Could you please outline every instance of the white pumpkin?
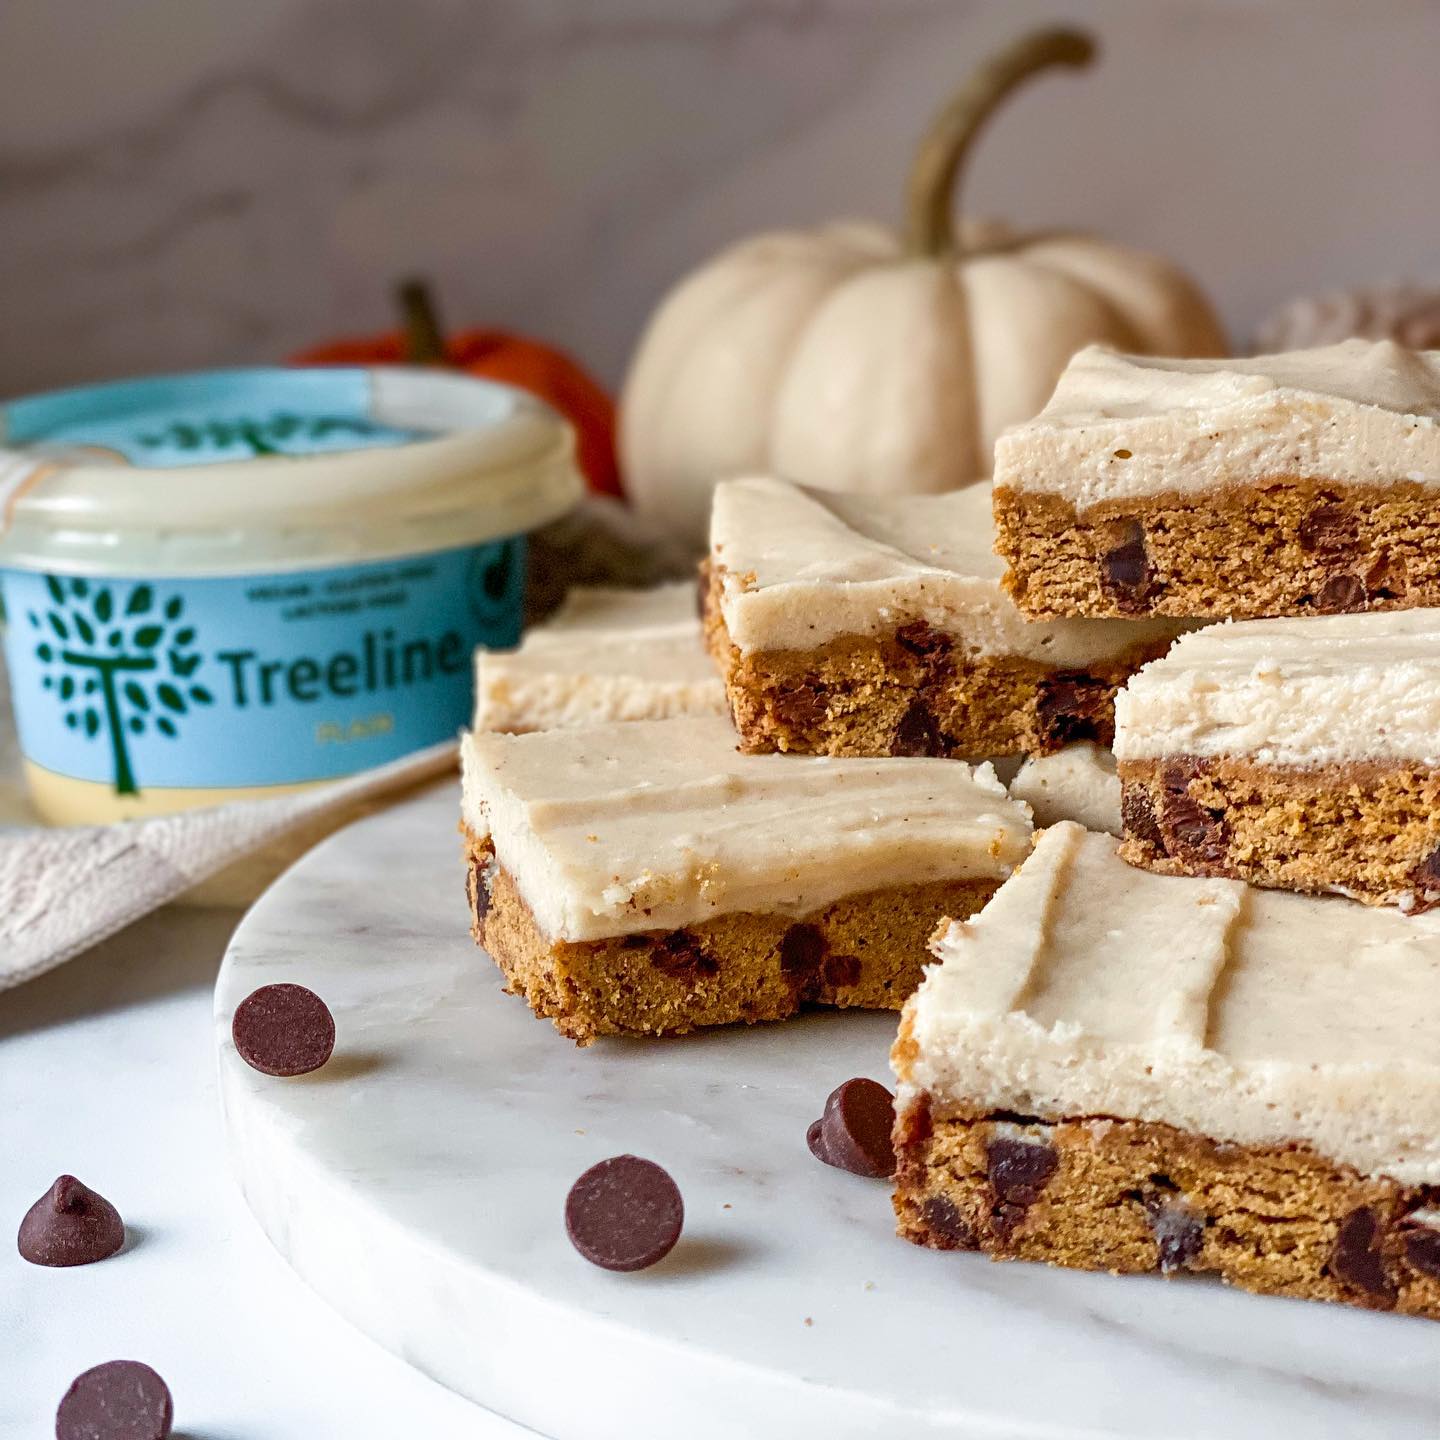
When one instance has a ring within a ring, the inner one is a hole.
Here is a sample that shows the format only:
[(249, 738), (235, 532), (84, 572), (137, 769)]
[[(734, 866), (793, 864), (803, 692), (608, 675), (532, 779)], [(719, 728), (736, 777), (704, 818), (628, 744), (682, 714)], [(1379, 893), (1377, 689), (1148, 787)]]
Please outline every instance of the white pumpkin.
[(641, 339), (621, 400), (620, 445), (627, 492), (637, 509), (677, 536), (703, 546), (712, 487), (720, 478), (761, 470), (822, 488), (889, 493), (932, 493), (960, 487), (988, 473), (997, 433), (1041, 409), (1071, 354), (1095, 341), (1133, 352), (1212, 356), (1225, 353), (1225, 340), (1210, 306), (1183, 273), (1157, 257), (1071, 234), (1016, 235), (996, 224), (954, 224), (951, 211), (955, 181), (972, 138), (1007, 93), (1043, 67), (1088, 64), (1094, 44), (1074, 30), (1046, 30), (1023, 39), (982, 69), (938, 118), (922, 144), (911, 175), (908, 231), (903, 237), (872, 223), (842, 222), (811, 231), (766, 233), (725, 250), (678, 286), (663, 302)]

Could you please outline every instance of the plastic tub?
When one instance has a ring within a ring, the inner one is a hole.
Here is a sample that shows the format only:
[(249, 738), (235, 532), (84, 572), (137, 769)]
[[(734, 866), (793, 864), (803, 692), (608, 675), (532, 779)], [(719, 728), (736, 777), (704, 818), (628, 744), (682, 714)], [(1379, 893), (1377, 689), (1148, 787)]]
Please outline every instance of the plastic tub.
[(99, 823), (297, 789), (366, 769), (450, 737), (468, 720), (473, 646), (515, 644), (520, 631), (527, 533), (568, 511), (581, 492), (569, 426), (544, 405), (519, 391), (445, 371), (380, 366), (372, 369), (221, 371), (134, 381), (35, 396), (0, 407), (0, 591), (6, 622), (5, 647), (24, 769), (35, 808), (50, 823)]

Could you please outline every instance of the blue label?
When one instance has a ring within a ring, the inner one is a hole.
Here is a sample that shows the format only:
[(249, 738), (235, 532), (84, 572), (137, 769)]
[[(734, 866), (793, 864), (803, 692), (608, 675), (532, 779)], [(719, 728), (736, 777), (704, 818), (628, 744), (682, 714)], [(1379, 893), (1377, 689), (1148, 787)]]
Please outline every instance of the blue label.
[(372, 418), (371, 376), (365, 369), (262, 369), (182, 375), (80, 388), (13, 401), (3, 409), (4, 442), (14, 447), (93, 448), (136, 466), (162, 468), (245, 460), (263, 456), (303, 456), (403, 444), (430, 437), (426, 432), (393, 428)]
[(139, 794), (147, 787), (248, 787), (309, 781), (351, 774), (451, 737), (470, 719), (474, 646), (511, 646), (519, 639), (526, 542), (518, 537), (442, 552), (359, 565), (277, 575), (167, 580), (88, 579), (11, 570), (0, 575), (6, 619), (6, 650), (22, 751), (30, 761), (67, 777), (109, 784), (119, 795)]

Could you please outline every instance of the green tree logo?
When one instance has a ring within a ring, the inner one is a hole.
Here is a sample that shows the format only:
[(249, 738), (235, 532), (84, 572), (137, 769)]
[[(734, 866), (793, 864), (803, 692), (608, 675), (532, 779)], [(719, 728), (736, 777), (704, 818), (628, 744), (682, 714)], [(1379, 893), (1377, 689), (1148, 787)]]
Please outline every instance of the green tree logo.
[(175, 595), (158, 607), (152, 585), (136, 584), (120, 600), (112, 587), (78, 578), (44, 577), (52, 605), (42, 615), (32, 610), (26, 615), (36, 634), (35, 656), (46, 669), (41, 686), (54, 692), (64, 709), (64, 724), (94, 740), (103, 731), (111, 746), (116, 794), (140, 793), (129, 754), (129, 736), (143, 736), (151, 726), (168, 739), (178, 738), (178, 722), (193, 705), (212, 705), (213, 695), (193, 679), (202, 659), (193, 649), (196, 630), (184, 622), (184, 599)]

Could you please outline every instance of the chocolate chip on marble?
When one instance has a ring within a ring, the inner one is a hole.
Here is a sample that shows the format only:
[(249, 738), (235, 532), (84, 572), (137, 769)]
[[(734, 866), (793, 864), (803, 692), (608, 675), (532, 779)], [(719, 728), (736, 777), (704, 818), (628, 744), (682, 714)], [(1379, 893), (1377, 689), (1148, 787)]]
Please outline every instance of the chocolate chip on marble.
[(1121, 532), (1123, 539), (1100, 555), (1099, 566), (1104, 586), (1114, 594), (1122, 609), (1139, 608), (1152, 589), (1152, 570), (1142, 528), (1138, 522), (1129, 522)]
[(1057, 746), (1083, 740), (1100, 741), (1109, 727), (1112, 690), (1108, 684), (1082, 672), (1059, 673), (1041, 682), (1037, 689), (1036, 713), (1038, 726), (1045, 741)]
[(574, 1248), (591, 1264), (616, 1272), (633, 1272), (656, 1264), (673, 1249), (683, 1229), (684, 1209), (680, 1191), (666, 1170), (653, 1162), (627, 1153), (601, 1162), (584, 1172), (569, 1190), (565, 1206), (565, 1226)]
[(797, 983), (811, 979), (819, 973), (828, 946), (823, 932), (813, 924), (799, 922), (789, 926), (782, 936), (779, 949), (781, 969), (786, 976)]
[(1323, 613), (1332, 614), (1358, 611), (1366, 608), (1367, 594), (1364, 582), (1360, 577), (1352, 574), (1339, 574), (1326, 579), (1315, 597), (1315, 608)]
[(20, 1255), (31, 1264), (49, 1267), (74, 1267), (99, 1262), (117, 1253), (125, 1242), (125, 1228), (119, 1212), (110, 1202), (72, 1176), (63, 1174), (29, 1210), (20, 1224), (17, 1240)]
[(260, 987), (237, 1006), (232, 1023), (232, 1036), (238, 1055), (253, 1068), (271, 1076), (294, 1077), (318, 1070), (332, 1057), (337, 1030), (331, 1011), (321, 998), (305, 987), (289, 982)]
[(958, 1208), (948, 1196), (933, 1193), (921, 1203), (921, 1215), (934, 1248), (972, 1251), (979, 1248), (979, 1240), (972, 1225), (963, 1217)]
[(1300, 522), (1297, 532), (1297, 538), (1301, 548), (1308, 552), (1330, 553), (1349, 550), (1354, 546), (1358, 537), (1357, 521), (1352, 511), (1344, 503), (1328, 502), (1315, 505)]
[(826, 985), (834, 990), (853, 986), (860, 981), (862, 970), (861, 962), (857, 956), (841, 954), (828, 956), (823, 963), (823, 978)]
[(1150, 796), (1144, 785), (1136, 782), (1125, 782), (1122, 786), (1121, 811), (1122, 827), (1126, 837), (1138, 841), (1164, 854), (1165, 844)]
[(1386, 1270), (1382, 1247), (1383, 1229), (1375, 1210), (1360, 1206), (1346, 1215), (1340, 1224), (1329, 1264), (1330, 1272), (1343, 1283), (1360, 1292), (1381, 1308), (1390, 1308), (1395, 1302), (1395, 1287)]
[(852, 1173), (873, 1178), (890, 1178), (895, 1172), (894, 1141), (895, 1116), (893, 1095), (877, 1082), (864, 1078), (855, 1078), (842, 1083), (828, 1097), (821, 1118), (810, 1127), (806, 1137), (812, 1152), (825, 1163)]
[(1145, 1208), (1157, 1245), (1157, 1263), (1161, 1272), (1167, 1274), (1185, 1269), (1199, 1254), (1203, 1243), (1205, 1225), (1203, 1220), (1188, 1202), (1174, 1193), (1160, 1193), (1147, 1198)]
[(1170, 795), (1163, 802), (1160, 819), (1160, 825), (1168, 853), (1191, 864), (1216, 865), (1225, 860), (1228, 849), (1228, 837), (1224, 823), (1197, 802), (1186, 795)]
[(910, 703), (897, 724), (889, 748), (889, 756), (904, 758), (945, 758), (953, 753), (953, 744), (944, 733), (933, 710), (923, 699), (916, 699)]
[(987, 1175), (996, 1203), (992, 1218), (1002, 1239), (1008, 1237), (1043, 1190), (1057, 1168), (1059, 1156), (1047, 1142), (994, 1135), (986, 1143)]
[(58, 1407), (55, 1425), (56, 1440), (167, 1440), (173, 1428), (173, 1398), (163, 1378), (149, 1366), (135, 1361), (111, 1361), (84, 1372), (70, 1386)]

